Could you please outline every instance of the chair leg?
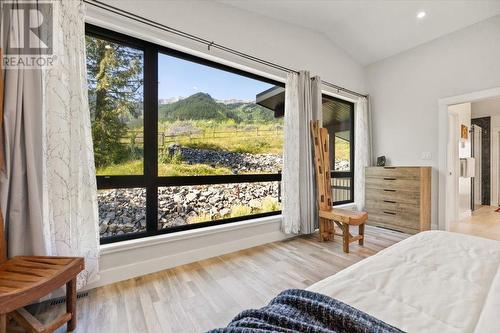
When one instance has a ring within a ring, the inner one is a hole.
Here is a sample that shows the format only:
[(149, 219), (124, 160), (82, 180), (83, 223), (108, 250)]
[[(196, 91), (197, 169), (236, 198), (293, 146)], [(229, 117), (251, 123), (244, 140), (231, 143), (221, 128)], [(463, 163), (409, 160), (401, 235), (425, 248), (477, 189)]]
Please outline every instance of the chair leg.
[(330, 225), (329, 223), (329, 239), (333, 241), (334, 240), (335, 232), (335, 222), (333, 221), (329, 221)]
[(76, 278), (75, 278), (66, 283), (66, 312), (70, 314), (71, 314), (71, 319), (68, 321), (67, 326), (67, 330), (70, 332), (74, 330), (75, 330), (77, 322), (76, 303), (77, 298), (76, 291)]
[(349, 246), (350, 240), (349, 225), (347, 224), (343, 224), (343, 250), (345, 253), (349, 253)]
[(0, 333), (6, 333), (7, 331), (7, 314), (0, 314)]
[(319, 237), (321, 242), (325, 241), (324, 236), (326, 224), (326, 221), (322, 218), (320, 216), (319, 221)]
[(328, 220), (323, 218), (319, 218), (319, 227), (320, 241), (322, 242), (331, 240), (331, 221)]
[(363, 246), (364, 244), (365, 224), (363, 223), (359, 225), (359, 235), (362, 236), (358, 241), (359, 245)]

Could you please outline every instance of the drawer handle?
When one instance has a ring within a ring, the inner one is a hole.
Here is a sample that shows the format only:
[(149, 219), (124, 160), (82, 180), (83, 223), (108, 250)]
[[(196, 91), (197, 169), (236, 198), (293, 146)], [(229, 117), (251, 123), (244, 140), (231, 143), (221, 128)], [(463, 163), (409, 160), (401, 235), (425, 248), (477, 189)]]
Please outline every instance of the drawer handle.
[(396, 169), (396, 167), (391, 167), (385, 166), (384, 169)]
[(392, 203), (393, 204), (397, 203), (397, 202), (389, 200), (383, 200), (383, 202), (388, 203)]
[(396, 215), (396, 213), (395, 212), (383, 211), (383, 213), (391, 215)]
[(387, 180), (393, 181), (398, 179), (394, 178), (385, 177), (382, 179)]
[(385, 189), (382, 191), (391, 192), (396, 192), (396, 190), (392, 189)]

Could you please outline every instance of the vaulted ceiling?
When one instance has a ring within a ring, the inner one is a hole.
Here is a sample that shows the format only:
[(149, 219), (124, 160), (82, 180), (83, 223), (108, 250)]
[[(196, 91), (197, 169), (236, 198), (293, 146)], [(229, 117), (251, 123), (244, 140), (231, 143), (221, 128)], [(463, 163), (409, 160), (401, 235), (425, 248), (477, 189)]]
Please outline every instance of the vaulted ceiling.
[[(385, 1), (381, 0), (363, 1), (325, 1), (318, 0), (300, 1), (288, 0), (284, 1), (254, 0), (218, 0), (218, 2), (306, 28), (326, 35), (334, 44), (343, 49), (361, 64), (366, 65), (378, 61), (486, 19), (500, 14), (500, 1), (449, 0), (417, 1)], [(417, 19), (417, 13), (425, 11), (427, 15), (422, 19)]]

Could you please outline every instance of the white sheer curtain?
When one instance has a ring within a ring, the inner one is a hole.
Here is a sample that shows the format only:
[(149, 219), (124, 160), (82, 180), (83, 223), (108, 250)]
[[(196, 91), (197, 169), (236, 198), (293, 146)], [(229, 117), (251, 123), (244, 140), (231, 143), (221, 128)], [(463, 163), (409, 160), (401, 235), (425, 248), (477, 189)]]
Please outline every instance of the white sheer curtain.
[(317, 224), (317, 210), (312, 151), (312, 140), (310, 132), (310, 120), (321, 119), (321, 81), (319, 77), (310, 78), (309, 72), (302, 71), (298, 73), (289, 73), (287, 77), (285, 96), (284, 143), (282, 182), (282, 208), (283, 214), (282, 231), (288, 234), (307, 234), (315, 231)]
[(54, 37), (54, 48), (57, 58), (53, 66), (44, 71), (43, 80), (44, 131), (43, 135), (44, 149), (43, 205), (46, 241), (50, 246), (50, 255), (77, 256), (85, 257), (85, 271), (79, 275), (79, 287), (97, 278), (99, 241), (98, 224), (97, 192), (91, 132), (91, 126), (87, 92), (85, 46), (84, 4), (80, 1), (64, 0), (59, 2), (57, 26)]
[[(85, 256), (85, 271), (78, 276), (78, 287), (82, 286), (97, 277), (99, 241), (98, 226), (97, 195), (86, 81), (84, 13), (82, 2), (71, 0), (53, 0), (54, 9), (51, 14), (54, 22), (53, 40), (54, 60), (52, 66), (38, 69), (8, 69), (5, 78), (4, 149), (6, 153), (5, 167), (0, 178), (0, 202), (8, 234), (9, 256), (20, 255)], [(21, 33), (20, 19), (2, 22), (2, 29), (15, 37)]]
[(354, 121), (355, 127), (354, 131), (355, 135), (355, 154), (354, 161), (355, 159), (354, 182), (354, 201), (358, 210), (363, 210), (365, 206), (365, 168), (371, 164), (371, 140), (370, 121), (368, 99), (364, 97), (360, 97), (356, 103), (355, 112), (355, 119)]

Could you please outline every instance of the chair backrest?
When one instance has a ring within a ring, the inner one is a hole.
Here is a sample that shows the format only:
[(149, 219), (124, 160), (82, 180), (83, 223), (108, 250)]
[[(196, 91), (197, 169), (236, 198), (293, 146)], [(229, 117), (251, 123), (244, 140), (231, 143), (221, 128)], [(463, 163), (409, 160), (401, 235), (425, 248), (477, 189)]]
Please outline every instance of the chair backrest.
[[(2, 66), (3, 62), (3, 57), (2, 50), (0, 47), (0, 135), (3, 136), (3, 120), (4, 98), (4, 89), (3, 68)], [(7, 253), (6, 251), (7, 247), (4, 229), (4, 221), (0, 210), (0, 264), (7, 260)], [(4, 166), (3, 151), (3, 147), (0, 147), (0, 170), (2, 170)], [(1, 139), (0, 142), (4, 142)]]
[(319, 121), (312, 120), (310, 124), (314, 148), (314, 160), (316, 175), (317, 192), (319, 205), (319, 210), (330, 210), (332, 206), (331, 170), (330, 163), (329, 137), (328, 130), (319, 126)]

